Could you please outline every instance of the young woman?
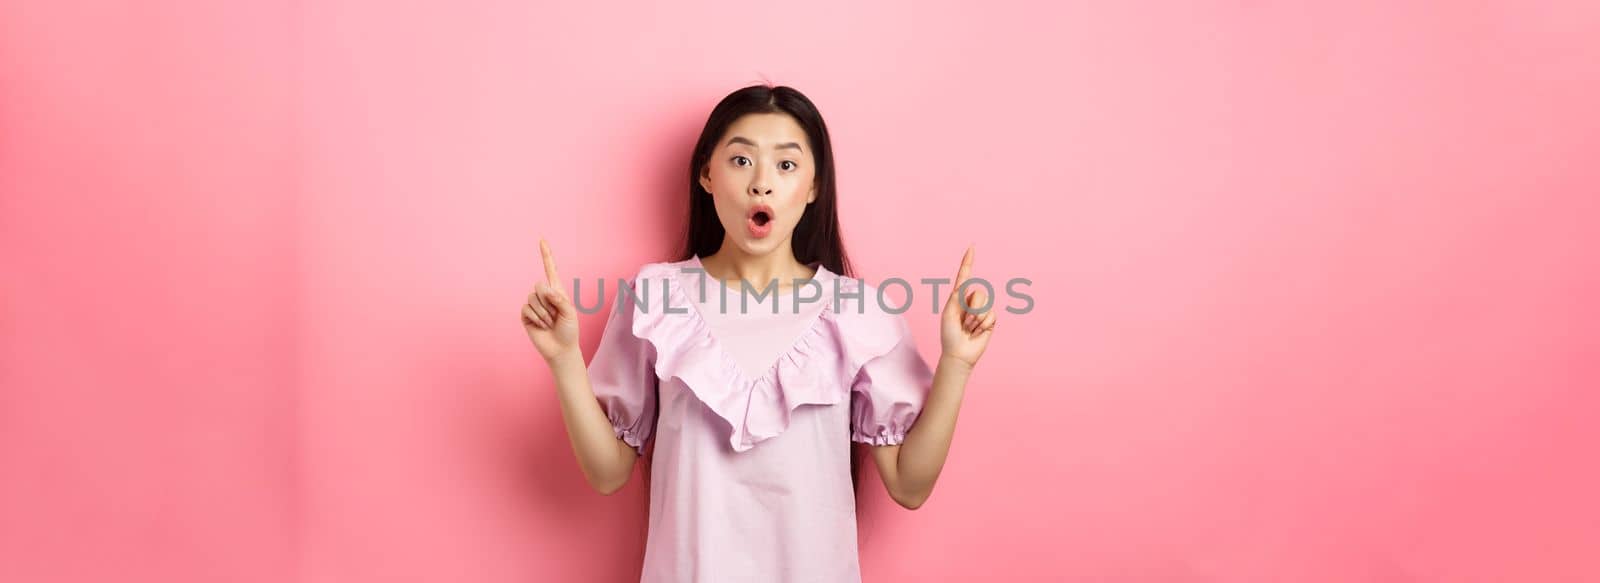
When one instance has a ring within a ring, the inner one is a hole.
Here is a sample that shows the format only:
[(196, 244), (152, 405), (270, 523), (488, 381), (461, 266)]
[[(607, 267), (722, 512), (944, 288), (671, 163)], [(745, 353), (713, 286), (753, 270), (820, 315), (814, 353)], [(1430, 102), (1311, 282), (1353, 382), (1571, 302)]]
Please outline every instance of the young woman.
[(606, 495), (623, 487), (638, 457), (651, 455), (649, 524), (642, 580), (648, 582), (859, 582), (852, 443), (869, 450), (892, 499), (913, 510), (928, 498), (947, 456), (966, 382), (992, 336), (996, 309), (976, 286), (962, 299), (957, 292), (970, 275), (973, 251), (968, 247), (939, 315), (942, 353), (933, 371), (919, 355), (905, 318), (880, 306), (876, 289), (853, 277), (841, 240), (833, 159), (827, 128), (813, 103), (791, 87), (752, 86), (731, 93), (714, 108), (694, 149), (689, 167), (685, 245), (677, 260), (643, 265), (616, 299), (594, 356), (586, 368), (581, 354), (575, 307), (560, 281), (549, 245), (540, 240), (547, 282), (538, 285), (521, 308), (521, 322), (554, 375), (569, 438), (587, 482)]

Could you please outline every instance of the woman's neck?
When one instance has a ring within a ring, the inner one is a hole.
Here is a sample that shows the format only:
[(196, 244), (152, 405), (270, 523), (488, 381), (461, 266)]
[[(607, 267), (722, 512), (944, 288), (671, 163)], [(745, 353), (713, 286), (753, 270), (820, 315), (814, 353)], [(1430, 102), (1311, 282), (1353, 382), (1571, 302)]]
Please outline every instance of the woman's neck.
[(769, 253), (756, 255), (747, 253), (732, 243), (725, 241), (721, 248), (714, 254), (700, 259), (708, 277), (718, 280), (730, 287), (739, 287), (741, 279), (757, 290), (765, 288), (775, 281), (779, 290), (790, 290), (795, 279), (809, 279), (815, 276), (815, 270), (795, 260), (791, 246), (785, 245)]

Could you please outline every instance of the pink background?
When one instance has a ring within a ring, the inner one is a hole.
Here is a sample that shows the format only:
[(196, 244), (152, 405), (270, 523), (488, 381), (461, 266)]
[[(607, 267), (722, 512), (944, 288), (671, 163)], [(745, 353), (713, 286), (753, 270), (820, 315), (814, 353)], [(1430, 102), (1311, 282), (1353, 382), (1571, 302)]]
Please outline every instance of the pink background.
[[(976, 241), (978, 276), (1032, 278), (1036, 310), (1005, 320), (971, 384), (950, 461), (929, 504), (915, 513), (896, 508), (872, 481), (861, 531), (866, 581), (954, 580), (1233, 581), (1600, 581), (1600, 229), (1600, 11), (1593, 2), (1282, 3), (1214, 2), (1047, 8), (1005, 2), (596, 7), (461, 2), (0, 2), (0, 292), (0, 581), (633, 581), (644, 544), (645, 490), (637, 480), (613, 498), (587, 490), (566, 443), (548, 374), (516, 322), (517, 304), (540, 275), (536, 241), (548, 237), (567, 276), (615, 278), (667, 255), (679, 227), (682, 163), (712, 104), (731, 89), (764, 80), (796, 86), (817, 101), (834, 133), (846, 240), (866, 279), (950, 276), (966, 243)], [(937, 356), (937, 322), (927, 314), (911, 316), (925, 358)], [(583, 318), (585, 352), (593, 353), (604, 314)]]

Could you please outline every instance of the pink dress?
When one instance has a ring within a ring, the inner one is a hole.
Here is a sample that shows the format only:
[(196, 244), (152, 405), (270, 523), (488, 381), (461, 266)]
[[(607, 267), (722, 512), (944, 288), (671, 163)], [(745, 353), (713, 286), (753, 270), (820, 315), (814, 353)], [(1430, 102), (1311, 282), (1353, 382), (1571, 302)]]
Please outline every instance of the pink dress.
[(745, 309), (740, 313), (741, 291), (701, 274), (699, 258), (645, 265), (629, 283), (635, 295), (617, 293), (599, 346), (588, 367), (593, 389), (619, 437), (642, 453), (653, 437), (648, 531), (641, 582), (860, 582), (854, 493), (850, 477), (850, 443), (901, 444), (931, 389), (932, 372), (918, 353), (904, 317), (879, 308), (876, 289), (857, 279), (838, 276), (817, 264), (814, 279), (785, 293), (744, 294)]

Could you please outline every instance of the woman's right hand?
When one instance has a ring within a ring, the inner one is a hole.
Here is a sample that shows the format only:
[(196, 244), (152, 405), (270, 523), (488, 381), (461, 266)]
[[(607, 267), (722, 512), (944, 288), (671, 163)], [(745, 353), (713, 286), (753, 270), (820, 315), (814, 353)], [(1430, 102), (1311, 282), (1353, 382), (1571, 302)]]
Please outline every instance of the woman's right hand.
[(521, 309), (521, 320), (530, 339), (540, 354), (548, 362), (579, 351), (579, 328), (572, 302), (562, 290), (554, 259), (547, 242), (541, 238), (540, 247), (546, 279), (544, 283), (536, 284), (534, 291), (530, 293)]

